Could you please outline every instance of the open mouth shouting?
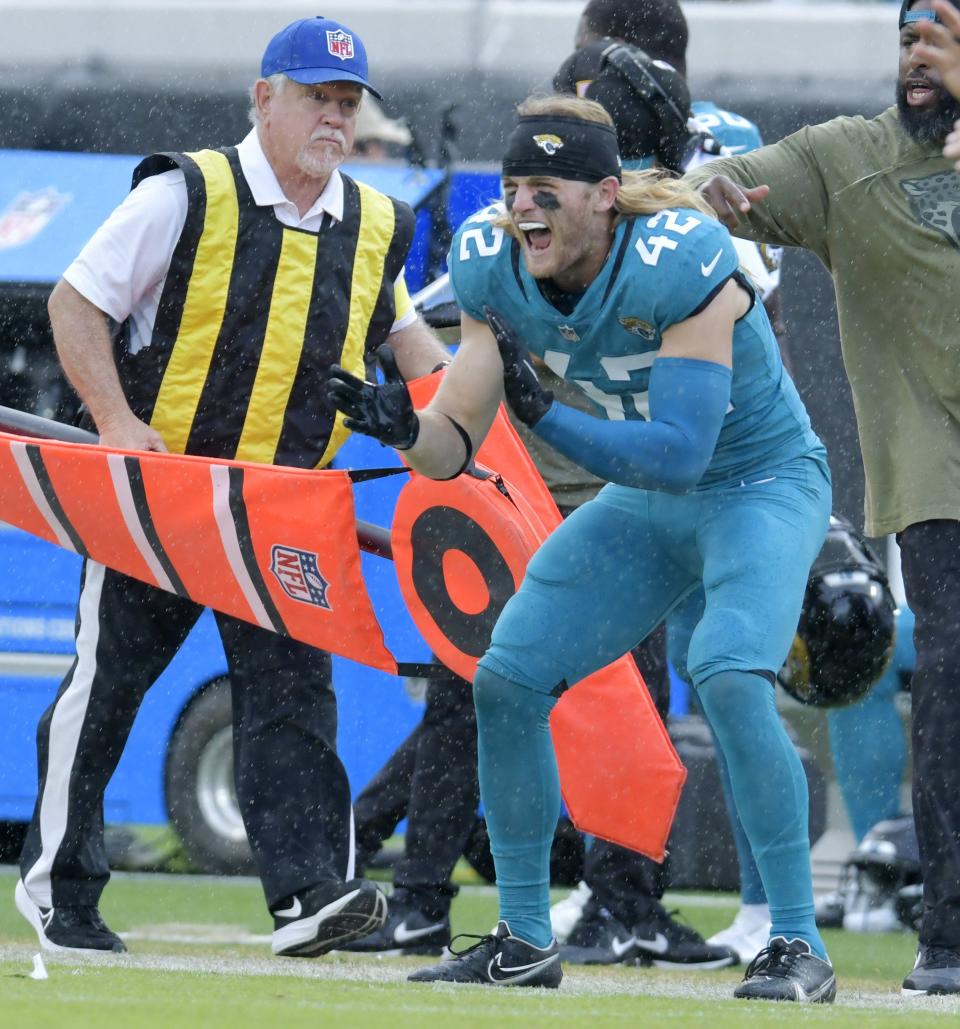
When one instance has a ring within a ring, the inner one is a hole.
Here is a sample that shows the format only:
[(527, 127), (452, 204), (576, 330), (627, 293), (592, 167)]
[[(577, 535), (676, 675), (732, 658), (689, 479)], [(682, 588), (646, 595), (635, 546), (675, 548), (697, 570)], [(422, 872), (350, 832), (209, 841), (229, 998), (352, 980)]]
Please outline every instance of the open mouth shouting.
[(541, 255), (549, 249), (552, 239), (552, 232), (544, 223), (537, 221), (523, 221), (516, 224), (523, 236), (528, 250), (532, 255)]
[(937, 86), (924, 76), (915, 75), (907, 78), (904, 84), (905, 97), (907, 105), (911, 107), (926, 107), (936, 102), (939, 91)]

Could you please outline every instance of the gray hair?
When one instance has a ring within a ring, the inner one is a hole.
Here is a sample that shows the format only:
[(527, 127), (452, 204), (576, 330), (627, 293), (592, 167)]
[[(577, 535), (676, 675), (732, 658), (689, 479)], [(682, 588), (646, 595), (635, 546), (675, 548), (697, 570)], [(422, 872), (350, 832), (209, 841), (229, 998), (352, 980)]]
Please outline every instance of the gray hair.
[[(281, 71), (270, 76), (266, 77), (265, 81), (269, 84), (275, 94), (283, 93), (286, 87), (292, 80)], [(251, 125), (256, 128), (259, 125), (260, 119), (257, 109), (255, 95), (256, 82), (249, 89), (250, 106), (248, 112), (248, 119)]]

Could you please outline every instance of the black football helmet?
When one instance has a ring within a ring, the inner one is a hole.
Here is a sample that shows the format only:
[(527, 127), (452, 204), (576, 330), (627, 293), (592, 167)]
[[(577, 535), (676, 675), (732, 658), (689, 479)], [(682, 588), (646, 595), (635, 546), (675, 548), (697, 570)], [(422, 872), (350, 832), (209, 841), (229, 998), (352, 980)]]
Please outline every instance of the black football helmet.
[(848, 930), (861, 931), (881, 931), (895, 929), (917, 929), (922, 915), (922, 886), (918, 844), (912, 815), (878, 822), (864, 837), (849, 856), (843, 867), (838, 895), (843, 911), (842, 926)]
[(880, 561), (854, 527), (841, 518), (831, 517), (826, 540), (811, 570), (796, 636), (788, 658), (778, 677), (785, 690), (801, 703), (822, 707), (844, 706), (862, 698), (883, 674), (894, 651), (896, 605)]

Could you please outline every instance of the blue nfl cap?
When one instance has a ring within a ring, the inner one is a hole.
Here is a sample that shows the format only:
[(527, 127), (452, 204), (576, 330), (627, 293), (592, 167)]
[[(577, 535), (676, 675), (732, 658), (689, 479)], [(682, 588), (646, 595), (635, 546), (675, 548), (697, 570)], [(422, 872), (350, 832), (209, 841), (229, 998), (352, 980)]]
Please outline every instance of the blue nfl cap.
[(264, 78), (281, 73), (301, 84), (310, 84), (341, 81), (356, 83), (381, 100), (382, 95), (367, 82), (368, 66), (365, 48), (359, 37), (343, 25), (330, 19), (317, 16), (296, 21), (285, 27), (270, 40), (263, 55), (260, 74)]

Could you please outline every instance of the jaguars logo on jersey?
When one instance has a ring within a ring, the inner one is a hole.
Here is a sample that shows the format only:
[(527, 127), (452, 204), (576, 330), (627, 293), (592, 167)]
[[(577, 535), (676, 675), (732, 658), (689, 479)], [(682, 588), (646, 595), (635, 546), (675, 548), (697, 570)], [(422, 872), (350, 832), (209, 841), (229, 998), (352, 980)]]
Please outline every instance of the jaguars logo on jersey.
[(628, 332), (645, 340), (650, 341), (654, 340), (657, 335), (656, 329), (652, 324), (637, 317), (629, 316), (623, 316), (618, 318), (620, 325)]
[(549, 156), (554, 156), (564, 145), (563, 140), (558, 136), (554, 134), (538, 134), (533, 137), (534, 142)]

